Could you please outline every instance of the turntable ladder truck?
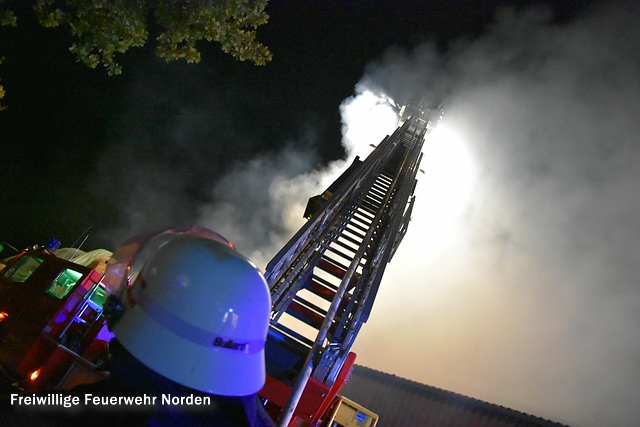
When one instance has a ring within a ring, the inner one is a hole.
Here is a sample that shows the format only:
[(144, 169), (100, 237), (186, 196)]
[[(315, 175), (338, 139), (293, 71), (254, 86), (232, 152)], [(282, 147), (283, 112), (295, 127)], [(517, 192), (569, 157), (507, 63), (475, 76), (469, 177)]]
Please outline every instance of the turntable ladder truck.
[(305, 214), (308, 220), (269, 263), (265, 273), (272, 295), (272, 310), (266, 350), (267, 382), (260, 394), (270, 415), (282, 426), (315, 426), (319, 424), (350, 375), (356, 356), (349, 351), (362, 325), (369, 317), (385, 269), (406, 233), (415, 199), (416, 176), (422, 156), (421, 152), (426, 134), (441, 118), (440, 106), (426, 111), (421, 108), (402, 108), (402, 122), (392, 135), (385, 137), (364, 161), (356, 157), (352, 164), (324, 193), (309, 200)]

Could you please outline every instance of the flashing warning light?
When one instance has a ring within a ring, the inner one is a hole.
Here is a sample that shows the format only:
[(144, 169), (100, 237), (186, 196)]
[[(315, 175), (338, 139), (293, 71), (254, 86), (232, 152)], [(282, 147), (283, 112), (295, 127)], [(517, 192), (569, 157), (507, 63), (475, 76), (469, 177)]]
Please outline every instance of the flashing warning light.
[(61, 243), (57, 238), (53, 238), (47, 243), (46, 248), (53, 251), (54, 251), (60, 248), (61, 244)]
[(9, 315), (5, 312), (0, 312), (0, 322), (4, 320)]
[(31, 381), (35, 381), (38, 377), (40, 373), (40, 369), (37, 370), (31, 373), (30, 378)]

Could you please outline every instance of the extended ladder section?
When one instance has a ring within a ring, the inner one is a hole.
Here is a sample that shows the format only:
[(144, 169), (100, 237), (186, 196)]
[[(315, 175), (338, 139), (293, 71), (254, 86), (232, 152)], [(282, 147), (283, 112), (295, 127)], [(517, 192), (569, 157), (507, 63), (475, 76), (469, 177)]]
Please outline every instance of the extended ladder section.
[(348, 170), (322, 195), (311, 199), (317, 208), (308, 213), (310, 219), (267, 266), (266, 276), (272, 293), (272, 315), (266, 350), (267, 374), (292, 388), (304, 370), (309, 370), (312, 377), (328, 386), (333, 384), (362, 325), (369, 317), (385, 267), (390, 260), (406, 231), (414, 201), (414, 192), (424, 138), (428, 128), (428, 120), (418, 114), (403, 123), (391, 136), (387, 136), (363, 162), (357, 158)]

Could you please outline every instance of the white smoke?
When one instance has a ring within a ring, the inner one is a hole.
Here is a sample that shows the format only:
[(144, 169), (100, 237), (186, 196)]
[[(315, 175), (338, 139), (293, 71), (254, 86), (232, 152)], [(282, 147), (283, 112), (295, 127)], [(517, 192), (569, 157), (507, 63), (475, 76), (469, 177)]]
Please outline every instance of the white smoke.
[(233, 242), (237, 248), (262, 268), (304, 223), (303, 215), (308, 198), (321, 193), (344, 171), (357, 155), (364, 159), (373, 149), (370, 144), (376, 144), (395, 130), (398, 122), (397, 113), (388, 100), (363, 89), (342, 103), (340, 108), (343, 118), (343, 143), (347, 159), (333, 161), (319, 169), (313, 170), (314, 157), (307, 151), (288, 147), (275, 154), (261, 156), (247, 162), (239, 162), (231, 172), (217, 182), (213, 191), (217, 203), (201, 207), (198, 223), (216, 230)]
[(232, 241), (239, 251), (245, 254), (263, 269), (269, 260), (292, 234), (296, 230), (303, 224), (302, 214), (306, 205), (305, 194), (316, 194), (324, 179), (318, 172), (307, 172), (311, 167), (312, 158), (306, 153), (286, 148), (272, 156), (264, 156), (236, 165), (231, 172), (218, 181), (213, 191), (218, 202), (212, 205), (206, 205), (201, 208), (198, 223), (217, 231)]
[(396, 129), (399, 119), (397, 110), (392, 104), (392, 100), (382, 94), (377, 94), (368, 89), (365, 85), (357, 85), (355, 96), (348, 98), (341, 104), (340, 109), (343, 124), (342, 128), (343, 142), (347, 155), (347, 161), (351, 162), (356, 155), (366, 158), (373, 149), (372, 144), (377, 145), (386, 135), (390, 135)]
[(640, 352), (640, 292), (637, 286), (640, 224), (637, 185), (640, 180), (639, 112), (640, 79), (638, 7), (598, 9), (583, 19), (566, 25), (551, 25), (549, 12), (535, 10), (518, 13), (504, 9), (489, 33), (474, 42), (459, 42), (443, 57), (426, 44), (407, 54), (395, 51), (371, 67), (363, 81), (399, 100), (413, 91), (430, 94), (446, 93), (445, 126), (459, 135), (472, 166), (469, 198), (458, 206), (459, 216), (449, 217), (449, 233), (444, 245), (434, 246), (426, 230), (438, 228), (428, 212), (438, 204), (419, 195), (409, 232), (385, 276), (372, 316), (354, 345), (361, 364), (571, 425), (592, 426), (634, 426), (640, 416), (640, 375), (637, 368)]

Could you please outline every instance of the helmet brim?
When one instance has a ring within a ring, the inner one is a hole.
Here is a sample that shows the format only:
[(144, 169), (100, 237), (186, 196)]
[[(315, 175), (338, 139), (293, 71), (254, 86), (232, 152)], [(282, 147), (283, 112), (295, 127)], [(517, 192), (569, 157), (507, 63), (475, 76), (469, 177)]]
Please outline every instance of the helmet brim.
[[(175, 382), (202, 392), (226, 396), (244, 396), (257, 393), (265, 383), (265, 374), (264, 349), (248, 354), (240, 354), (231, 350), (197, 344), (168, 331), (149, 316), (140, 307), (132, 307), (126, 318), (114, 326), (114, 333), (123, 347), (147, 367)], [(181, 361), (178, 363), (169, 363), (177, 360)]]

